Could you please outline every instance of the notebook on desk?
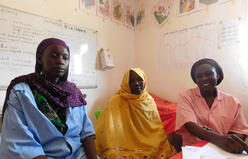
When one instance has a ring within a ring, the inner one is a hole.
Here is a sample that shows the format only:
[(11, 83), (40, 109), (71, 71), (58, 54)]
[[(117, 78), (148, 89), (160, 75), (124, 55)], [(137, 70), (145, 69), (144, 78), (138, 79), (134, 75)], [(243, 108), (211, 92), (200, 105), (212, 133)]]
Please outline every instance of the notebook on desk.
[(186, 146), (182, 147), (182, 151), (183, 159), (248, 159), (248, 155), (245, 151), (241, 154), (233, 154), (225, 151), (221, 149), (215, 145), (211, 143), (209, 143), (202, 147)]

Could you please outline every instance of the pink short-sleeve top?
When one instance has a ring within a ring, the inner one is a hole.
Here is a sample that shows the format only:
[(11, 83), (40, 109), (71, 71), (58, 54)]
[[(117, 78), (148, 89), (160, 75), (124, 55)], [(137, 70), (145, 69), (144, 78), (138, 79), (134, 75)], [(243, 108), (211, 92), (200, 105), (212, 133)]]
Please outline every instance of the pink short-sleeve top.
[(217, 95), (210, 109), (205, 100), (201, 95), (199, 87), (197, 87), (181, 92), (178, 97), (178, 102), (176, 120), (176, 127), (175, 129), (178, 134), (182, 135), (183, 141), (183, 145), (190, 145), (200, 140), (200, 139), (190, 134), (186, 128), (185, 128), (184, 124), (188, 122), (194, 122), (202, 126), (208, 127), (221, 134), (226, 134), (231, 131), (232, 132), (248, 135), (248, 125), (244, 116), (242, 112), (240, 103), (238, 99), (232, 96), (217, 90)]

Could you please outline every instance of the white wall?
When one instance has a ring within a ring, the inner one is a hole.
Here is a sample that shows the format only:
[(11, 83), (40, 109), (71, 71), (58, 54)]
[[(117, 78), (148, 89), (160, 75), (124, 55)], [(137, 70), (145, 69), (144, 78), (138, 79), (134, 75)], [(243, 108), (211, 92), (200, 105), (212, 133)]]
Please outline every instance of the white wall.
[[(135, 34), (135, 65), (144, 69), (148, 77), (148, 87), (151, 91), (160, 96), (172, 101), (176, 101), (178, 93), (183, 90), (195, 87), (195, 85), (191, 79), (190, 74), (190, 69), (160, 69), (158, 60), (159, 58), (160, 44), (161, 44), (160, 40), (161, 36), (164, 33), (182, 29), (187, 27), (214, 21), (227, 21), (239, 18), (239, 17), (246, 18), (243, 14), (248, 15), (247, 0), (232, 0), (225, 4), (212, 7), (190, 14), (182, 16), (178, 16), (178, 7), (175, 7), (172, 11), (172, 15), (163, 26), (159, 26), (154, 19), (151, 11), (158, 0), (145, 1), (143, 0), (137, 0), (137, 6), (144, 6), (147, 12), (146, 16), (145, 23)], [(245, 82), (242, 75), (248, 74), (248, 67), (246, 72), (231, 65), (232, 59), (224, 60), (221, 55), (217, 60), (223, 68), (225, 77), (223, 82), (219, 86), (220, 89), (233, 95), (239, 98), (245, 110), (245, 114), (248, 120), (248, 77)], [(247, 54), (247, 49), (241, 50), (243, 54)], [(233, 57), (239, 51), (233, 50)], [(175, 0), (175, 3), (179, 4), (177, 0)], [(213, 53), (209, 52), (209, 56)], [(248, 56), (245, 56), (248, 61)]]
[[(92, 29), (98, 31), (98, 48), (107, 48), (111, 50), (113, 54), (116, 66), (114, 69), (107, 71), (103, 71), (99, 69), (99, 61), (97, 61), (97, 83), (98, 87), (95, 89), (87, 89), (81, 90), (87, 94), (88, 110), (90, 116), (93, 121), (95, 120), (94, 111), (106, 105), (108, 101), (111, 97), (119, 88), (122, 77), (124, 73), (127, 69), (133, 65), (134, 53), (134, 42), (135, 38), (134, 31), (122, 25), (118, 25), (113, 22), (96, 16), (83, 11), (79, 10), (79, 0), (0, 0), (0, 4), (8, 7), (35, 14), (55, 19), (59, 19), (65, 22)], [(1, 107), (4, 100), (5, 95), (5, 91), (0, 91), (0, 101)], [(126, 2), (131, 4), (135, 3), (131, 0), (127, 0)]]

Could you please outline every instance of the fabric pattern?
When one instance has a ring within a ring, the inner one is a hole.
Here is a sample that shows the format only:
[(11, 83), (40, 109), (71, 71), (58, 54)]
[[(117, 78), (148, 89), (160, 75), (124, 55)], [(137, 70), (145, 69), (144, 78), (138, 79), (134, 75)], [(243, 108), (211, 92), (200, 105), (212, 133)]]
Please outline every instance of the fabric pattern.
[[(58, 115), (57, 112), (61, 111), (61, 109), (66, 110), (60, 107), (55, 108), (57, 109), (53, 109), (44, 97), (36, 90), (32, 90), (32, 92), (34, 96), (36, 103), (39, 109), (54, 125), (63, 135), (65, 134), (68, 128), (66, 124), (62, 122), (62, 121)], [(65, 111), (62, 111), (61, 116), (66, 116), (65, 115)], [(64, 118), (66, 117), (62, 117)]]
[(54, 105), (62, 107), (72, 107), (85, 105), (87, 104), (81, 92), (76, 86), (75, 84), (68, 81), (63, 82), (61, 86), (56, 85), (42, 78), (43, 77), (36, 73), (30, 73), (32, 74), (25, 75), (18, 77), (11, 81), (10, 85), (8, 87), (7, 91), (3, 108), (3, 115), (7, 106), (7, 102), (9, 97), (10, 91), (16, 84), (23, 82), (27, 83), (30, 87), (31, 89), (35, 89), (52, 105)]

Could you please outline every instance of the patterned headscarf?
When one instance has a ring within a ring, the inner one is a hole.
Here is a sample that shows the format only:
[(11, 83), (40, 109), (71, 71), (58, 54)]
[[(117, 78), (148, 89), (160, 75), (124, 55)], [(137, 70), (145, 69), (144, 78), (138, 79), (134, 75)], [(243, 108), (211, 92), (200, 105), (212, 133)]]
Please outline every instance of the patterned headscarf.
[[(7, 106), (7, 102), (9, 98), (10, 92), (15, 85), (19, 83), (24, 82), (28, 84), (31, 89), (36, 89), (41, 95), (45, 97), (49, 104), (58, 106), (63, 107), (71, 107), (82, 106), (87, 104), (80, 90), (80, 89), (77, 88), (75, 84), (68, 81), (67, 82), (67, 78), (68, 74), (65, 75), (64, 80), (61, 80), (60, 85), (56, 85), (43, 78), (40, 74), (42, 70), (41, 66), (37, 62), (37, 58), (36, 59), (36, 64), (35, 73), (33, 73), (26, 75), (20, 76), (11, 81), (10, 85), (9, 85), (7, 90), (3, 108), (3, 115), (5, 111)], [(53, 44), (57, 44), (64, 47), (65, 48), (69, 51), (69, 47), (61, 40), (53, 38), (49, 38), (42, 41), (39, 45), (37, 49), (36, 56), (37, 57), (38, 56), (37, 54), (42, 54), (48, 46), (49, 46)]]
[(221, 67), (220, 66), (215, 60), (207, 58), (202, 58), (204, 59), (201, 59), (194, 63), (191, 69), (191, 76), (194, 82), (196, 83), (195, 78), (195, 72), (198, 67), (203, 64), (208, 64), (213, 66), (214, 68), (215, 66), (216, 71), (219, 76), (218, 80), (217, 81), (217, 85), (221, 83), (221, 82), (224, 78), (224, 75)]

